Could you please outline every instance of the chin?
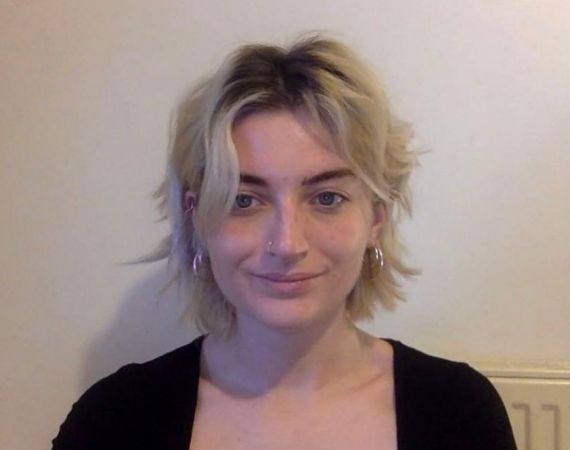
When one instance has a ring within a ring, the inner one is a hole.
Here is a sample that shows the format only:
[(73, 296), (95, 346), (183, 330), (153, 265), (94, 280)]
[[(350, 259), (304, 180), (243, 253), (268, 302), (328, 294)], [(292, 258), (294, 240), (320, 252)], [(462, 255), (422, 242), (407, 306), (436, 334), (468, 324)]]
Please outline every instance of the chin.
[(292, 299), (258, 298), (254, 305), (249, 304), (246, 310), (242, 310), (242, 314), (239, 313), (240, 307), (236, 308), (238, 311), (238, 318), (241, 314), (247, 322), (253, 321), (263, 326), (277, 331), (292, 332), (301, 331), (316, 325), (324, 320), (331, 315), (331, 311), (327, 310), (314, 308), (315, 303), (306, 298), (301, 297)]

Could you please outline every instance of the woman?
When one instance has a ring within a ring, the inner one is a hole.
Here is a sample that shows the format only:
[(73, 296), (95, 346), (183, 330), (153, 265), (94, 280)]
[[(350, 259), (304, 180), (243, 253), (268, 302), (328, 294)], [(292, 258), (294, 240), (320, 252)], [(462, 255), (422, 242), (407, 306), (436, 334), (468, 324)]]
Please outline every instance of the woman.
[(287, 49), (260, 45), (240, 47), (215, 74), (194, 89), (180, 107), (167, 178), (158, 193), (173, 223), (173, 234), (154, 259), (169, 257), (178, 267), (177, 277), (188, 290), (190, 316), (205, 333), (186, 346), (147, 363), (128, 365), (91, 387), (74, 406), (53, 444), (56, 450), (76, 448), (167, 449), (383, 449), (515, 449), (513, 437), (503, 405), (490, 383), (467, 365), (431, 357), (393, 340), (376, 338), (356, 328), (354, 321), (371, 317), (377, 302), (389, 307), (402, 297), (397, 278), (416, 273), (403, 263), (394, 218), (396, 209), (410, 210), (406, 184), (416, 159), (408, 148), (409, 130), (390, 115), (387, 101), (375, 78), (350, 50), (336, 41), (316, 35), (303, 39)]

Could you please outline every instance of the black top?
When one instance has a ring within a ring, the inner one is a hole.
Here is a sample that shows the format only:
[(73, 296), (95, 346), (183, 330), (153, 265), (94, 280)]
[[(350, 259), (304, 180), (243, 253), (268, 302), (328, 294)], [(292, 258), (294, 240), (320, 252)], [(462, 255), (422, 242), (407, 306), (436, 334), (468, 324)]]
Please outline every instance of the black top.
[[(101, 380), (88, 389), (74, 405), (53, 442), (53, 450), (135, 450), (188, 450), (192, 434), (192, 427), (197, 400), (201, 346), (205, 334), (190, 343), (146, 363), (126, 365), (113, 374)], [(425, 354), (396, 341), (388, 339), (394, 350), (394, 369), (398, 450), (516, 450), (511, 427), (503, 404), (496, 390), (486, 378), (466, 364), (450, 361)]]

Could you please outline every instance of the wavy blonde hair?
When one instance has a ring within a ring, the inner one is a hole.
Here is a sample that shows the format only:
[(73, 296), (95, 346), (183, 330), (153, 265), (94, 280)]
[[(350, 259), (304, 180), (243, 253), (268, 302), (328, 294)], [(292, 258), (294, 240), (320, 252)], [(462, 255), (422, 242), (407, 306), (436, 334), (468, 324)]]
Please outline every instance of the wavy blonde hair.
[[(346, 314), (353, 321), (372, 318), (377, 303), (389, 308), (404, 298), (399, 279), (419, 273), (402, 262), (403, 249), (396, 228), (399, 210), (411, 214), (408, 180), (412, 169), (417, 163), (417, 154), (409, 149), (410, 128), (391, 114), (385, 93), (377, 77), (348, 47), (336, 40), (316, 33), (300, 38), (287, 48), (265, 45), (245, 45), (233, 52), (216, 72), (196, 85), (178, 107), (173, 126), (166, 177), (156, 193), (164, 219), (171, 219), (172, 232), (155, 252), (140, 261), (152, 261), (168, 258), (172, 275), (167, 286), (178, 281), (179, 293), (188, 298), (186, 314), (200, 330), (224, 337), (230, 336), (235, 328), (235, 309), (218, 288), (206, 257), (198, 273), (194, 273), (192, 263), (198, 251), (205, 252), (204, 237), (221, 223), (233, 204), (239, 184), (239, 170), (236, 152), (232, 139), (232, 129), (237, 120), (253, 113), (286, 108), (293, 109), (301, 108), (328, 131), (336, 144), (336, 152), (345, 160), (385, 209), (385, 222), (380, 233), (378, 245), (383, 251), (383, 269), (370, 277), (370, 267), (375, 264), (367, 251), (360, 277), (346, 300)], [(198, 194), (192, 220), (185, 216), (183, 198), (187, 189)]]

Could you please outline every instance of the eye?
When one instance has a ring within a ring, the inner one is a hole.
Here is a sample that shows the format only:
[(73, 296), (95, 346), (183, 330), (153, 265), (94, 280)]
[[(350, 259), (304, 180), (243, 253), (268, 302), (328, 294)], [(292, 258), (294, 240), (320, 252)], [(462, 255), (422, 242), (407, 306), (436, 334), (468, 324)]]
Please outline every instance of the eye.
[(247, 209), (259, 202), (252, 196), (247, 194), (238, 194), (235, 199), (234, 203), (234, 207), (238, 209)]
[(316, 203), (320, 206), (329, 208), (339, 206), (347, 199), (345, 197), (335, 192), (326, 191), (321, 193), (316, 196)]

